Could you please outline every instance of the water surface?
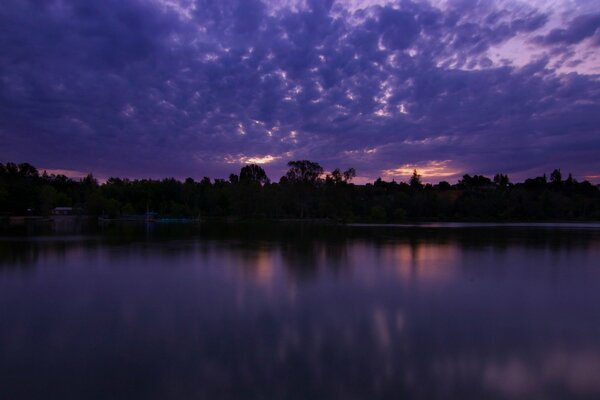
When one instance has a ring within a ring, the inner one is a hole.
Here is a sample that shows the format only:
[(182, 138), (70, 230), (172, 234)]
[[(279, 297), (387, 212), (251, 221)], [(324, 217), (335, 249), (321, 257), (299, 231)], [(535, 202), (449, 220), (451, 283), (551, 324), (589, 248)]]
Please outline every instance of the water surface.
[(52, 398), (121, 399), (144, 398), (261, 399), (528, 398), (600, 398), (600, 230), (591, 226), (445, 226), (348, 227), (290, 224), (260, 225), (216, 225), (206, 226), (175, 226), (33, 227), (5, 230), (0, 237), (0, 397), (12, 399)]

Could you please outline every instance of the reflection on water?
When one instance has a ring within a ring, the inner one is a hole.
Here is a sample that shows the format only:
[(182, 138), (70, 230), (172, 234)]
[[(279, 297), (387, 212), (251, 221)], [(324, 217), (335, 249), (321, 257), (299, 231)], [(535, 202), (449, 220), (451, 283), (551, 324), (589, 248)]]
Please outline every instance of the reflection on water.
[(4, 232), (0, 238), (0, 388), (1, 398), (165, 398), (322, 399), (435, 398), (599, 398), (600, 389), (600, 229), (567, 229), (514, 227), (438, 228), (292, 225), (138, 226), (109, 226), (57, 232), (46, 226)]

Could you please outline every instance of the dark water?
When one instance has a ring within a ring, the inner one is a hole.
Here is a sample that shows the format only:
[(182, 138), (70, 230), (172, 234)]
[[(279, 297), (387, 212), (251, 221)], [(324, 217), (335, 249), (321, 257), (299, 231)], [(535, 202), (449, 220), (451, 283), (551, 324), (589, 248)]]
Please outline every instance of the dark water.
[(0, 238), (0, 399), (359, 399), (434, 398), (522, 399), (600, 398), (600, 229), (592, 227), (443, 227), (337, 227), (277, 224), (273, 225), (165, 226), (111, 226), (90, 229), (22, 228), (3, 232)]

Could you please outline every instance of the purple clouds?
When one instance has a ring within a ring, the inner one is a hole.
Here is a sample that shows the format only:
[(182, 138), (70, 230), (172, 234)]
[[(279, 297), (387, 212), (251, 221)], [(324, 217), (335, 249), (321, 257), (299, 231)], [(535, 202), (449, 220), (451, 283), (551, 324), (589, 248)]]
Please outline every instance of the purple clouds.
[(0, 10), (0, 160), (27, 161), (43, 168), (92, 172), (99, 175), (225, 177), (246, 162), (262, 162), (271, 178), (278, 180), (290, 159), (310, 159), (320, 162), (326, 169), (355, 167), (362, 179), (405, 179), (403, 173), (415, 167), (432, 171), (430, 178), (451, 180), (464, 172), (490, 174), (501, 172), (517, 177), (560, 168), (579, 177), (600, 175), (600, 60), (596, 55), (600, 41), (600, 6), (583, 2), (565, 2), (565, 8), (536, 8), (529, 2), (473, 2), (347, 1), (171, 0), (141, 1), (129, 0), (61, 0), (50, 1), (5, 0)]

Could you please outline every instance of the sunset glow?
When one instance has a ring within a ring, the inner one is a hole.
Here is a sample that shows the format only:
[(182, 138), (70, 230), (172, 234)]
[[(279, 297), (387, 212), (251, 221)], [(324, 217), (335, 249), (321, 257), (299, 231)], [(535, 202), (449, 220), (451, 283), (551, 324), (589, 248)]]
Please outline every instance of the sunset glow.
[(452, 167), (452, 160), (445, 160), (443, 161), (431, 161), (421, 164), (405, 164), (398, 168), (383, 171), (383, 176), (389, 179), (398, 178), (405, 180), (412, 176), (415, 170), (425, 181), (438, 180), (445, 178), (454, 178), (460, 175), (461, 171)]

